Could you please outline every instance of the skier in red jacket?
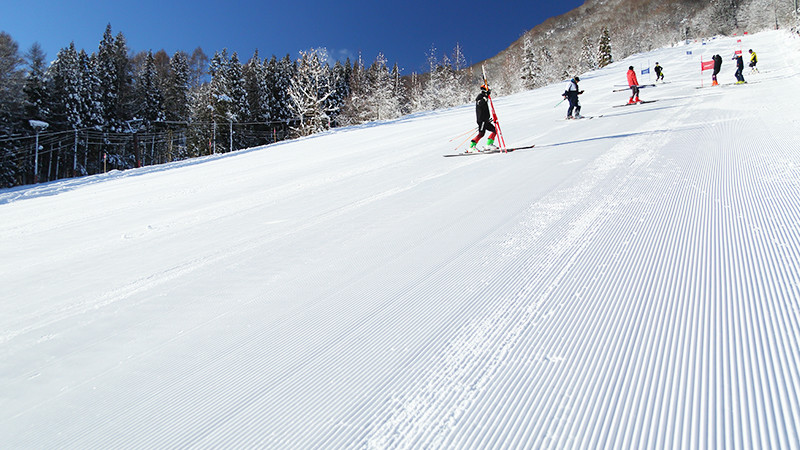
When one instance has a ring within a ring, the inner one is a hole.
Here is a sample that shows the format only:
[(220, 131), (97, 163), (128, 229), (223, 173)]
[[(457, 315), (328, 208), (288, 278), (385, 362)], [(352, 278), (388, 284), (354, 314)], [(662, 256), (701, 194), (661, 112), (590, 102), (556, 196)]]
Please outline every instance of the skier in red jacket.
[(633, 66), (630, 66), (627, 73), (627, 77), (628, 83), (632, 91), (632, 94), (629, 100), (628, 104), (632, 104), (642, 102), (639, 98), (639, 84)]

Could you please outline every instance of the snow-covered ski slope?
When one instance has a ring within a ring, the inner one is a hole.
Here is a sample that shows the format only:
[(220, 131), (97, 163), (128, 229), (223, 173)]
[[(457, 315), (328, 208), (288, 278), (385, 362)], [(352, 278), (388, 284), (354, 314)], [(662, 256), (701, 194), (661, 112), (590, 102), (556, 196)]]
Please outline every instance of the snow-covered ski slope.
[[(464, 158), (443, 158), (457, 144), (448, 140), (474, 126), (473, 105), (353, 128), (232, 154), (0, 192), (0, 447), (5, 448), (556, 448), (800, 448), (800, 41), (779, 30), (744, 37), (741, 47), (758, 51), (760, 75), (745, 74), (748, 85), (733, 86), (735, 37), (656, 50), (581, 76), (583, 114), (604, 117), (566, 122), (566, 102), (554, 108), (566, 83), (494, 100), (508, 145), (537, 144), (534, 149)], [(632, 64), (641, 67), (662, 64), (667, 83), (642, 90), (641, 97), (656, 103), (617, 108), (629, 94), (611, 92)], [(700, 54), (724, 56), (720, 87), (700, 88)]]

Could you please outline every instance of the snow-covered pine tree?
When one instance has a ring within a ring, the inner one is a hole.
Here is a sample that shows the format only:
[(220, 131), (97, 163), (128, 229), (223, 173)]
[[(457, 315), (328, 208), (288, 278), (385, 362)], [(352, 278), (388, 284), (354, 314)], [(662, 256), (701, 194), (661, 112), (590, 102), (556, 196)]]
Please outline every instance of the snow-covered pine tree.
[(25, 108), (26, 116), (32, 119), (41, 120), (45, 120), (49, 114), (47, 107), (46, 74), (45, 60), (46, 56), (41, 47), (38, 43), (34, 43), (27, 54), (26, 57), (28, 61), (28, 73), (23, 90), (25, 94)]
[[(235, 125), (238, 122), (248, 122), (251, 116), (247, 95), (243, 70), (243, 66), (238, 57), (237, 53), (233, 52), (227, 68), (228, 72), (227, 79), (230, 84), (228, 91), (231, 98), (231, 107), (229, 121)], [(232, 139), (233, 143), (232, 151), (247, 147), (246, 136), (240, 128), (238, 132), (229, 129), (229, 132), (233, 132)]]
[(111, 29), (111, 25), (108, 23), (98, 49), (95, 70), (100, 83), (99, 86), (100, 102), (102, 106), (102, 126), (106, 129), (113, 131), (121, 131), (121, 123), (122, 119), (119, 114), (121, 110), (120, 104), (122, 95), (121, 86), (125, 81), (120, 79), (122, 75), (118, 69), (117, 56), (117, 51)]
[(0, 136), (14, 134), (13, 125), (21, 120), (22, 89), (25, 81), (25, 73), (23, 68), (24, 60), (19, 53), (19, 44), (7, 33), (0, 30)]
[(454, 70), (452, 61), (445, 53), (442, 58), (436, 69), (436, 74), (439, 81), (438, 104), (437, 108), (444, 108), (454, 106), (461, 103), (458, 100), (460, 96), (457, 79), (457, 75)]
[(289, 93), (289, 88), (297, 70), (297, 65), (288, 54), (280, 60), (270, 60), (270, 80), (269, 85), (271, 86), (273, 95), (273, 101), (270, 114), (273, 121), (281, 121), (287, 124), (293, 119), (293, 113), (290, 108), (291, 100)]
[(438, 59), (436, 47), (432, 45), (427, 55), (428, 67), (429, 71), (427, 80), (424, 84), (421, 97), (418, 103), (419, 110), (435, 110), (442, 106), (442, 94), (444, 82), (441, 71), (439, 70), (440, 64)]
[(400, 107), (399, 100), (395, 95), (395, 88), (393, 80), (386, 65), (387, 61), (383, 53), (379, 53), (375, 60), (368, 70), (367, 80), (369, 85), (370, 97), (368, 104), (368, 108), (371, 116), (370, 120), (378, 120), (389, 119), (399, 117), (400, 113)]
[(249, 113), (248, 122), (265, 122), (270, 120), (269, 113), (269, 101), (271, 94), (270, 89), (267, 83), (267, 71), (265, 63), (260, 59), (257, 48), (250, 59), (243, 67), (243, 74)]
[(164, 109), (168, 139), (163, 154), (164, 161), (170, 161), (174, 159), (183, 159), (188, 157), (188, 137), (189, 131), (187, 127), (191, 119), (191, 76), (188, 61), (188, 55), (184, 52), (177, 50), (169, 60), (169, 69), (163, 82), (164, 88)]
[(208, 85), (208, 96), (210, 116), (208, 116), (208, 121), (213, 123), (211, 131), (212, 138), (211, 143), (212, 147), (211, 152), (215, 153), (223, 151), (228, 147), (222, 144), (219, 138), (219, 127), (228, 120), (228, 115), (230, 111), (232, 99), (229, 94), (228, 90), (229, 84), (226, 79), (228, 72), (226, 67), (228, 63), (227, 49), (225, 47), (221, 52), (216, 50), (210, 61), (208, 72), (211, 79)]
[(457, 42), (451, 58), (451, 78), (453, 85), (453, 90), (454, 96), (451, 102), (453, 107), (470, 101), (472, 94), (472, 89), (467, 70), (468, 70), (466, 60), (461, 45)]
[(503, 95), (521, 90), (522, 81), (518, 74), (520, 70), (521, 62), (521, 58), (518, 52), (507, 52), (501, 67), (500, 75), (500, 79), (493, 82), (493, 92), (495, 92), (499, 95)]
[[(198, 156), (212, 154), (216, 151), (215, 142), (216, 136), (214, 123), (214, 99), (212, 83), (205, 83), (193, 88), (190, 92), (190, 122), (197, 125), (190, 128), (187, 137), (188, 141), (186, 157)], [(184, 156), (177, 153), (173, 153), (167, 156), (172, 159), (180, 159)]]
[(276, 128), (274, 122), (281, 120), (278, 114), (279, 107), (276, 92), (278, 61), (276, 56), (273, 54), (269, 60), (264, 60), (262, 65), (264, 73), (264, 83), (266, 90), (264, 94), (263, 105), (264, 120), (268, 122), (272, 122), (271, 127), (272, 129)]
[(51, 129), (59, 131), (82, 128), (82, 112), (86, 110), (83, 100), (81, 86), (81, 75), (77, 52), (73, 41), (67, 48), (62, 48), (58, 53), (57, 57), (48, 70), (48, 77), (50, 81), (49, 91), (50, 95), (49, 108), (50, 112), (49, 121)]
[(523, 81), (523, 86), (527, 89), (532, 89), (536, 87), (540, 73), (540, 70), (532, 42), (530, 36), (526, 35), (523, 40), (522, 53), (522, 70), (521, 77)]
[(343, 103), (340, 113), (340, 121), (347, 125), (363, 123), (369, 120), (369, 114), (367, 104), (369, 97), (367, 78), (360, 54), (358, 60), (354, 63), (348, 79), (348, 94)]
[(393, 94), (397, 99), (399, 103), (399, 115), (402, 116), (408, 112), (408, 98), (403, 79), (398, 65), (395, 61), (391, 72), (392, 84), (392, 90)]
[(276, 104), (277, 100), (275, 96), (275, 84), (277, 65), (277, 57), (273, 54), (268, 60), (264, 58), (262, 65), (264, 76), (264, 83), (266, 88), (265, 97), (263, 100), (264, 117), (266, 121), (270, 122), (278, 120), (275, 114), (277, 108)]
[(227, 53), (227, 47), (220, 52), (215, 52), (211, 59), (208, 72), (211, 78), (210, 85), (214, 101), (212, 105), (214, 110), (214, 117), (224, 121), (229, 110), (229, 104), (231, 100), (228, 92), (229, 84), (226, 78), (228, 74), (227, 67), (229, 60)]
[(145, 58), (145, 62), (137, 77), (136, 90), (136, 104), (139, 108), (134, 112), (134, 116), (143, 120), (143, 124), (145, 128), (150, 128), (154, 122), (160, 122), (165, 120), (164, 107), (164, 99), (158, 79), (153, 51), (148, 51)]
[(737, 16), (738, 12), (737, 0), (717, 0), (713, 3), (714, 7), (712, 15), (713, 27), (714, 25), (716, 33), (726, 34), (738, 28), (738, 20)]
[(217, 148), (231, 151), (241, 147), (241, 133), (237, 133), (236, 137), (233, 136), (233, 123), (239, 122), (250, 116), (241, 64), (235, 51), (230, 59), (227, 55), (227, 48), (220, 52), (216, 52), (212, 59), (209, 71), (212, 78), (211, 85), (213, 119), (219, 133), (220, 126), (227, 125), (227, 129), (223, 134), (227, 136), (227, 140), (216, 139)]
[[(6, 136), (15, 134), (25, 128), (22, 104), (22, 89), (24, 85), (24, 72), (23, 68), (24, 59), (20, 56), (18, 43), (6, 32), (0, 30), (0, 136)], [(13, 186), (21, 182), (25, 182), (24, 177), (33, 160), (22, 151), (19, 141), (0, 142), (0, 187)], [(27, 127), (26, 132), (31, 132), (30, 127)]]
[(99, 129), (104, 122), (103, 115), (103, 109), (100, 85), (101, 85), (96, 69), (97, 65), (95, 52), (90, 57), (83, 48), (79, 53), (78, 57), (81, 76), (81, 96), (84, 100), (83, 105), (85, 109), (82, 112), (82, 122), (85, 127), (93, 127)]
[(593, 40), (588, 35), (584, 35), (582, 39), (581, 52), (581, 57), (578, 69), (581, 73), (597, 69), (598, 67), (598, 61), (596, 55), (596, 47)]
[(541, 69), (540, 73), (542, 78), (545, 80), (545, 83), (559, 79), (560, 74), (557, 65), (555, 64), (553, 54), (547, 46), (541, 45), (538, 49), (536, 59), (538, 64)]
[(424, 92), (425, 88), (424, 84), (417, 73), (412, 73), (410, 79), (408, 96), (407, 107), (410, 113), (424, 110), (425, 105), (424, 98)]
[(603, 27), (601, 35), (599, 39), (598, 53), (598, 57), (597, 61), (600, 68), (604, 67), (612, 63), (613, 61), (611, 45), (611, 40), (608, 28), (607, 27)]
[(301, 57), (298, 63), (297, 71), (288, 90), (291, 100), (289, 107), (298, 122), (293, 129), (299, 136), (305, 136), (325, 130), (330, 127), (330, 115), (332, 111), (326, 108), (327, 99), (333, 94), (335, 86), (332, 74), (327, 63), (327, 51), (323, 48), (306, 51), (301, 51)]
[[(60, 50), (55, 60), (49, 68), (47, 74), (48, 82), (48, 108), (50, 113), (46, 120), (50, 125), (47, 131), (64, 131), (82, 128), (82, 111), (84, 107), (80, 86), (81, 82), (78, 56), (73, 42), (69, 47)], [(51, 151), (40, 153), (39, 164), (39, 172), (43, 180), (48, 180), (59, 177), (64, 167), (62, 158), (66, 156), (56, 149), (55, 153)]]
[(234, 52), (227, 66), (228, 73), (226, 78), (229, 84), (228, 92), (232, 99), (232, 107), (231, 111), (234, 122), (242, 122), (248, 120), (250, 116), (249, 106), (247, 99), (247, 92), (245, 86), (245, 81), (243, 71), (243, 66), (238, 57), (237, 52)]
[[(115, 106), (115, 110), (113, 119), (119, 124), (116, 128), (119, 132), (128, 129), (127, 121), (133, 118), (134, 98), (133, 72), (126, 40), (122, 32), (118, 32), (114, 41), (114, 60), (117, 72), (118, 90), (118, 100)], [(132, 160), (132, 155), (126, 155), (127, 160)]]
[[(80, 75), (80, 96), (82, 100), (80, 112), (82, 127), (100, 129), (103, 122), (102, 117), (102, 107), (99, 87), (100, 83), (95, 71), (95, 60), (96, 54), (89, 55), (82, 48), (78, 55), (78, 63)], [(89, 146), (84, 134), (79, 134), (79, 153), (76, 168), (76, 175), (86, 175), (90, 173), (97, 173), (101, 171), (100, 163), (101, 150), (100, 146)]]
[(335, 82), (334, 91), (327, 103), (326, 107), (333, 112), (330, 113), (331, 119), (331, 127), (341, 126), (340, 119), (346, 100), (350, 93), (350, 89), (349, 85), (352, 72), (352, 65), (348, 57), (344, 64), (337, 60), (332, 69)]
[(270, 89), (267, 83), (266, 61), (262, 61), (256, 48), (252, 57), (243, 65), (242, 70), (248, 108), (248, 117), (244, 120), (248, 124), (240, 127), (239, 132), (242, 133), (245, 142), (244, 147), (251, 147), (265, 143), (263, 131), (264, 127), (257, 123), (269, 121), (269, 105)]
[(165, 115), (167, 121), (188, 122), (190, 118), (189, 112), (190, 102), (190, 83), (191, 77), (187, 55), (183, 52), (179, 51), (174, 54), (170, 60), (170, 70), (166, 81), (165, 104)]

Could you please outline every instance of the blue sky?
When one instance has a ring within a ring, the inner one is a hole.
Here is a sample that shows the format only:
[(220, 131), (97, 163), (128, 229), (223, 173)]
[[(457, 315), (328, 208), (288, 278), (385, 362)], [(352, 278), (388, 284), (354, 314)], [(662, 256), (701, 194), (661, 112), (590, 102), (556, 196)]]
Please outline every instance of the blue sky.
[(295, 59), (301, 50), (325, 46), (331, 56), (343, 60), (348, 56), (354, 59), (360, 52), (364, 61), (370, 64), (381, 51), (392, 65), (397, 62), (403, 73), (424, 72), (428, 50), (435, 46), (439, 58), (444, 54), (450, 55), (457, 43), (461, 44), (468, 63), (472, 64), (495, 55), (520, 37), (522, 33), (550, 17), (564, 13), (582, 4), (584, 0), (538, 0), (497, 2), (466, 0), (406, 1), (400, 2), (356, 0), (351, 2), (246, 0), (237, 2), (142, 0), (136, 2), (40, 0), (33, 3), (15, 0), (0, 0), (0, 31), (5, 31), (19, 44), (21, 53), (26, 53), (34, 42), (39, 42), (51, 61), (59, 50), (74, 41), (78, 49), (84, 49), (89, 53), (96, 51), (107, 24), (111, 24), (113, 34), (123, 33), (132, 52), (164, 49), (170, 56), (179, 49), (191, 53), (198, 45), (210, 56), (224, 48), (237, 53), (244, 63), (257, 48), (261, 57), (290, 55)]

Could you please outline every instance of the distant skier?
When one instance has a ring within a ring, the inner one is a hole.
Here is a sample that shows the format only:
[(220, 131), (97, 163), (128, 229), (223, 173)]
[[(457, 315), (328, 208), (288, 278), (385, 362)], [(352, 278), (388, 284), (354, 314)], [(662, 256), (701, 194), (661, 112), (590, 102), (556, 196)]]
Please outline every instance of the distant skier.
[(629, 100), (628, 104), (640, 103), (641, 101), (639, 98), (639, 85), (634, 68), (633, 66), (630, 66), (627, 75), (627, 80), (632, 92), (632, 94)]
[(478, 127), (478, 135), (471, 140), (469, 148), (467, 152), (477, 151), (476, 145), (484, 135), (487, 130), (491, 132), (487, 140), (486, 150), (496, 150), (498, 147), (494, 145), (494, 140), (497, 134), (495, 126), (491, 123), (491, 116), (489, 111), (488, 98), (490, 91), (486, 83), (481, 86), (481, 91), (476, 98), (476, 115)]
[[(572, 78), (569, 86), (562, 95), (565, 98), (569, 100), (569, 107), (566, 119), (579, 119), (583, 117), (580, 114), (581, 107), (579, 101), (578, 96), (582, 94), (584, 91), (579, 90), (578, 83), (581, 79), (577, 76)], [(573, 117), (573, 111), (574, 110), (575, 114)]]
[(656, 64), (654, 68), (654, 70), (657, 76), (656, 81), (663, 81), (664, 79), (663, 69), (657, 61)]
[(734, 58), (731, 58), (736, 60), (737, 70), (735, 74), (737, 80), (736, 84), (742, 84), (746, 83), (746, 82), (743, 76), (743, 70), (744, 66), (743, 57), (741, 54), (734, 54)]
[(751, 69), (751, 73), (755, 73), (759, 71), (758, 70), (756, 66), (758, 61), (756, 53), (751, 49), (750, 48), (749, 53), (751, 55), (750, 60), (749, 66)]
[(722, 62), (722, 58), (721, 55), (717, 54), (712, 57), (713, 62), (714, 60), (714, 65), (712, 77), (712, 86), (716, 86), (719, 84), (717, 80), (717, 76), (721, 69)]

